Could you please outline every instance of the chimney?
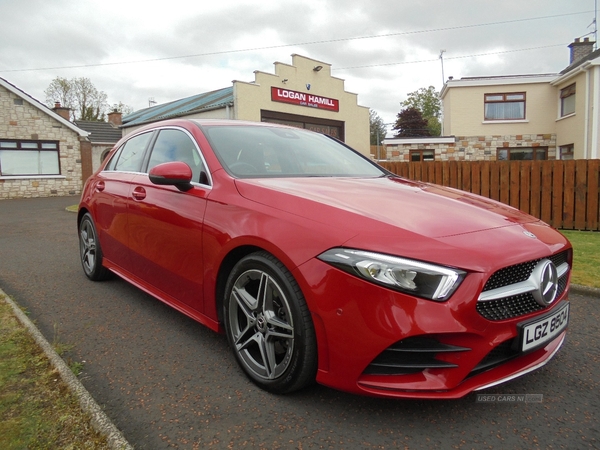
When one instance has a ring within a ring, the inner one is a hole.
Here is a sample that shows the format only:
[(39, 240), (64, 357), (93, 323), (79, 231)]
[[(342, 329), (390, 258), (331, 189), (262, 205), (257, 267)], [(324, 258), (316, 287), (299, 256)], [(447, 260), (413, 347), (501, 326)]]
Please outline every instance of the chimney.
[(55, 104), (54, 108), (52, 108), (53, 111), (65, 119), (65, 120), (70, 121), (70, 108), (66, 107), (62, 107), (60, 102), (55, 102)]
[(586, 57), (591, 53), (592, 53), (595, 42), (590, 40), (586, 37), (582, 42), (578, 37), (568, 46), (570, 49), (570, 65)]
[(122, 113), (117, 111), (118, 110), (113, 110), (112, 112), (108, 113), (108, 122), (112, 124), (113, 126), (117, 127), (121, 125), (122, 125)]

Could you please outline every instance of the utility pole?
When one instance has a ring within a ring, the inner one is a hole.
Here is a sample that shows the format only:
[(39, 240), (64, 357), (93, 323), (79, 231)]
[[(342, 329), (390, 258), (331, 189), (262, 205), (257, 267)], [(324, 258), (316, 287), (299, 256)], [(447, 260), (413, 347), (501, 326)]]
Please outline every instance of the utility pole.
[(597, 17), (598, 10), (597, 5), (597, 1), (599, 0), (595, 0), (594, 3), (595, 3), (594, 18), (588, 27), (588, 29), (593, 26), (593, 30), (585, 35), (583, 36), (592, 35), (593, 35), (593, 40), (594, 44), (593, 48), (594, 52), (598, 48), (597, 37), (598, 34)]
[(447, 52), (446, 51), (445, 49), (441, 49), (440, 52), (439, 58), (441, 61), (442, 80), (442, 89), (445, 83), (444, 69), (443, 58), (443, 53)]
[[(440, 90), (440, 95), (444, 88), (445, 82), (444, 68), (443, 61), (443, 53), (447, 52), (443, 48), (440, 52), (439, 58), (441, 62), (442, 80), (442, 87)], [(441, 136), (445, 135), (444, 134), (444, 130), (443, 127), (444, 123), (443, 114), (443, 103), (441, 106), (441, 113), (440, 117), (441, 127)]]

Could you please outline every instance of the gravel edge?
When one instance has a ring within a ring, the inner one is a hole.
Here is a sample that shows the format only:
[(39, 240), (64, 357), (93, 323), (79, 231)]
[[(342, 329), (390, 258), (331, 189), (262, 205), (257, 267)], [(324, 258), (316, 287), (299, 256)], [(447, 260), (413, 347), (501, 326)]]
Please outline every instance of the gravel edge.
[(4, 296), (4, 300), (11, 306), (18, 319), (27, 329), (36, 342), (41, 348), (70, 390), (76, 395), (83, 410), (91, 416), (91, 423), (95, 430), (107, 439), (108, 444), (112, 450), (133, 450), (133, 448), (124, 437), (121, 432), (112, 422), (89, 393), (60, 356), (56, 352), (33, 323), (7, 294), (0, 289), (0, 296)]

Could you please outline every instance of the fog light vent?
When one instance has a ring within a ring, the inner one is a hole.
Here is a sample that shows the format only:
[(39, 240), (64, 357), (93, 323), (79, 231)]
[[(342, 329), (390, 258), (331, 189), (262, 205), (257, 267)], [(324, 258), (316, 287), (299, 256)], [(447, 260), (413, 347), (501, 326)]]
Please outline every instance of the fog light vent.
[(513, 346), (514, 339), (510, 339), (500, 344), (491, 350), (475, 368), (470, 372), (469, 377), (476, 375), (480, 373), (498, 366), (521, 354), (518, 350), (514, 350)]
[(458, 365), (436, 359), (437, 353), (443, 353), (469, 351), (471, 349), (468, 348), (445, 344), (432, 337), (418, 336), (405, 339), (394, 344), (386, 349), (375, 358), (362, 374), (369, 375), (401, 375), (417, 373), (427, 369), (446, 368), (458, 367)]

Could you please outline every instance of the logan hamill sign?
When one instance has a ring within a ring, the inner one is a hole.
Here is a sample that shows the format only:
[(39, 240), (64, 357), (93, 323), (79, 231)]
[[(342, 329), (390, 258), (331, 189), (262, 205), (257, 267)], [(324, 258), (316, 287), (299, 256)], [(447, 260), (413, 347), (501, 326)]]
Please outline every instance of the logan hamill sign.
[(315, 108), (338, 112), (339, 110), (339, 100), (296, 91), (289, 90), (276, 87), (271, 87), (272, 101), (280, 102)]

